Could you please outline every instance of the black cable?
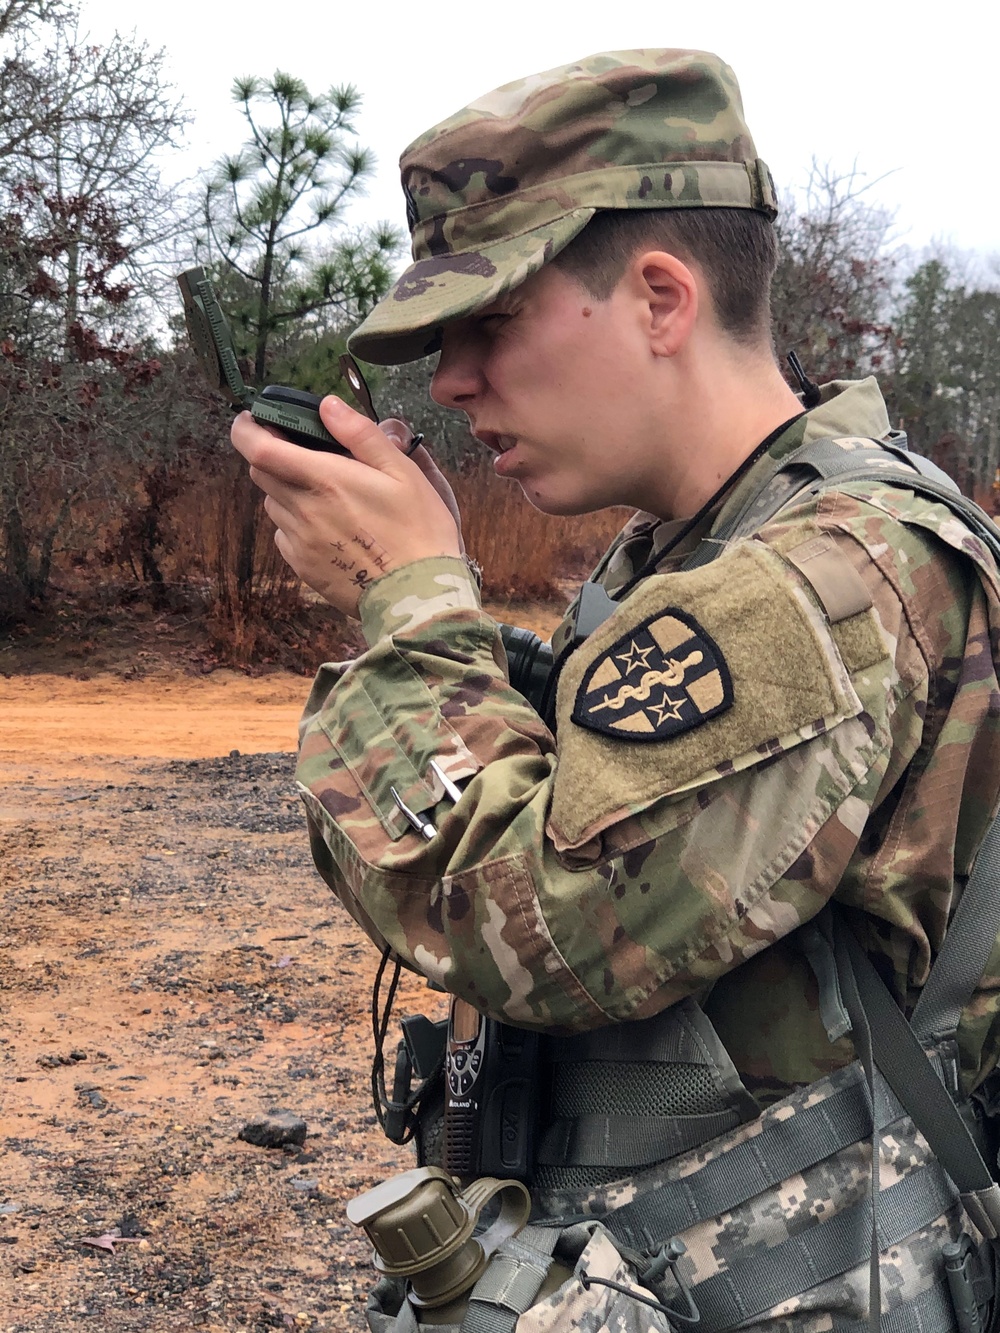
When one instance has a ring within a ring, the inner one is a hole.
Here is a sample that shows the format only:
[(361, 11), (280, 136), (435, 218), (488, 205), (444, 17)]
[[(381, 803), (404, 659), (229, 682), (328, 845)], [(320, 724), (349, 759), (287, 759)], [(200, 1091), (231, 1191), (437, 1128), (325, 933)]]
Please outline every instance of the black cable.
[(799, 411), (771, 432), (717, 489), (673, 538), (659, 551), (653, 553), (639, 570), (613, 596), (613, 600), (620, 601), (643, 579), (653, 573), (660, 563), (676, 549), (700, 524), (722, 498), (770, 448), (789, 427), (805, 413)]
[(383, 952), (373, 985), (372, 996), (372, 1023), (375, 1048), (372, 1065), (371, 1082), (373, 1105), (381, 1128), (385, 1131), (385, 1113), (389, 1100), (386, 1094), (385, 1077), (384, 1045), (401, 971), (401, 960), (396, 956), (394, 960), (394, 969), (384, 1009), (380, 1015), (381, 986), (392, 951), (391, 946), (387, 944)]
[(641, 1295), (633, 1288), (612, 1280), (606, 1279), (589, 1274), (585, 1269), (580, 1269), (577, 1276), (585, 1291), (589, 1290), (592, 1285), (602, 1285), (622, 1294), (641, 1304), (664, 1313), (672, 1320), (686, 1324), (697, 1324), (701, 1317), (687, 1287), (681, 1287), (694, 1314), (684, 1314), (654, 1298)]
[(417, 1112), (422, 1099), (438, 1080), (445, 1063), (445, 1051), (440, 1056), (429, 1073), (401, 1103), (388, 1096), (386, 1087), (384, 1046), (401, 972), (401, 961), (397, 955), (394, 959), (394, 968), (384, 1009), (380, 1014), (381, 987), (392, 950), (388, 944), (383, 952), (373, 985), (372, 996), (372, 1023), (375, 1051), (372, 1062), (371, 1087), (373, 1104), (380, 1127), (385, 1131), (387, 1112), (402, 1111), (404, 1115), (405, 1133), (401, 1139), (393, 1141), (403, 1145), (411, 1141), (418, 1127)]

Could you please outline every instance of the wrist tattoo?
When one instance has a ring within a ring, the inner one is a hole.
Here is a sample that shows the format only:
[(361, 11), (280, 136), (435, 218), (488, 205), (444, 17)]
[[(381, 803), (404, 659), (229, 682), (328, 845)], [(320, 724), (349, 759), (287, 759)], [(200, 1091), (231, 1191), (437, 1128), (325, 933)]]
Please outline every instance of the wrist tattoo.
[(387, 555), (375, 542), (369, 535), (362, 533), (357, 533), (354, 539), (356, 545), (365, 552), (374, 566), (382, 573), (386, 572), (388, 561)]
[[(333, 541), (329, 543), (333, 553), (330, 557), (330, 566), (351, 576), (351, 582), (359, 588), (364, 589), (381, 574), (387, 572), (389, 565), (389, 556), (368, 533), (356, 532), (349, 542)], [(348, 556), (348, 550), (360, 550), (366, 554), (366, 566), (360, 569), (357, 562)], [(371, 567), (376, 572), (370, 573)]]

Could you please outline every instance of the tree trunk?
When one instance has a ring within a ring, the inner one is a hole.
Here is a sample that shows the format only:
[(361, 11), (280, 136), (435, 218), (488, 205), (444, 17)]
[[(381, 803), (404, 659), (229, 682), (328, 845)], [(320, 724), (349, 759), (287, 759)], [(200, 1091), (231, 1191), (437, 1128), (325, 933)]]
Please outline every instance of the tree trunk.
[(237, 531), (237, 545), (235, 570), (236, 596), (240, 611), (245, 617), (251, 614), (254, 597), (254, 581), (256, 544), (261, 504), (259, 494), (247, 475), (243, 474), (236, 488), (234, 498), (234, 518)]
[(31, 540), (25, 528), (22, 516), (16, 502), (9, 501), (6, 508), (4, 526), (8, 571), (23, 589), (26, 597), (32, 600), (44, 599), (48, 590), (55, 540), (69, 513), (74, 496), (70, 494), (64, 497), (57, 516), (43, 533), (39, 542), (37, 563), (31, 559)]
[(73, 499), (73, 495), (67, 495), (63, 500), (56, 518), (44, 533), (40, 546), (38, 566), (35, 578), (36, 588), (31, 595), (40, 599), (46, 594), (51, 573), (51, 567), (55, 541), (58, 534), (68, 516)]
[(4, 527), (7, 563), (9, 573), (22, 587), (26, 596), (31, 597), (31, 581), (30, 554), (22, 517), (15, 501), (10, 500), (7, 504), (4, 519)]

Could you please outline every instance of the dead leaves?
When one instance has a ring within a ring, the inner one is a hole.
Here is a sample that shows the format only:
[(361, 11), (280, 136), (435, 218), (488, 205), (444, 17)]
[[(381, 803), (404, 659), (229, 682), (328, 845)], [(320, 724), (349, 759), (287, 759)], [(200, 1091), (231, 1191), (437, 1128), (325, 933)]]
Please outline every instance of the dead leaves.
[(106, 1233), (98, 1237), (83, 1237), (78, 1243), (82, 1246), (86, 1246), (110, 1252), (112, 1254), (116, 1254), (115, 1245), (120, 1244), (141, 1243), (142, 1237), (125, 1237)]

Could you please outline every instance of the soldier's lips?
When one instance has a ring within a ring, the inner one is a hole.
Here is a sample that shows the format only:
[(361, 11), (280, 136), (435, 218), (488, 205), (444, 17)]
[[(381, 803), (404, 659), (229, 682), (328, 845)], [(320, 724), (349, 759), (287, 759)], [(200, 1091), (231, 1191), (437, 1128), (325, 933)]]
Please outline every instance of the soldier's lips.
[(517, 437), (483, 429), (476, 429), (473, 433), (475, 437), (492, 451), (496, 453), (502, 453), (513, 447)]
[(495, 455), (493, 464), (495, 474), (499, 476), (506, 476), (513, 475), (518, 468), (519, 458), (519, 452), (515, 444)]
[(494, 453), (494, 470), (497, 475), (508, 475), (516, 465), (517, 457), (517, 437), (486, 430), (477, 430), (474, 435)]

